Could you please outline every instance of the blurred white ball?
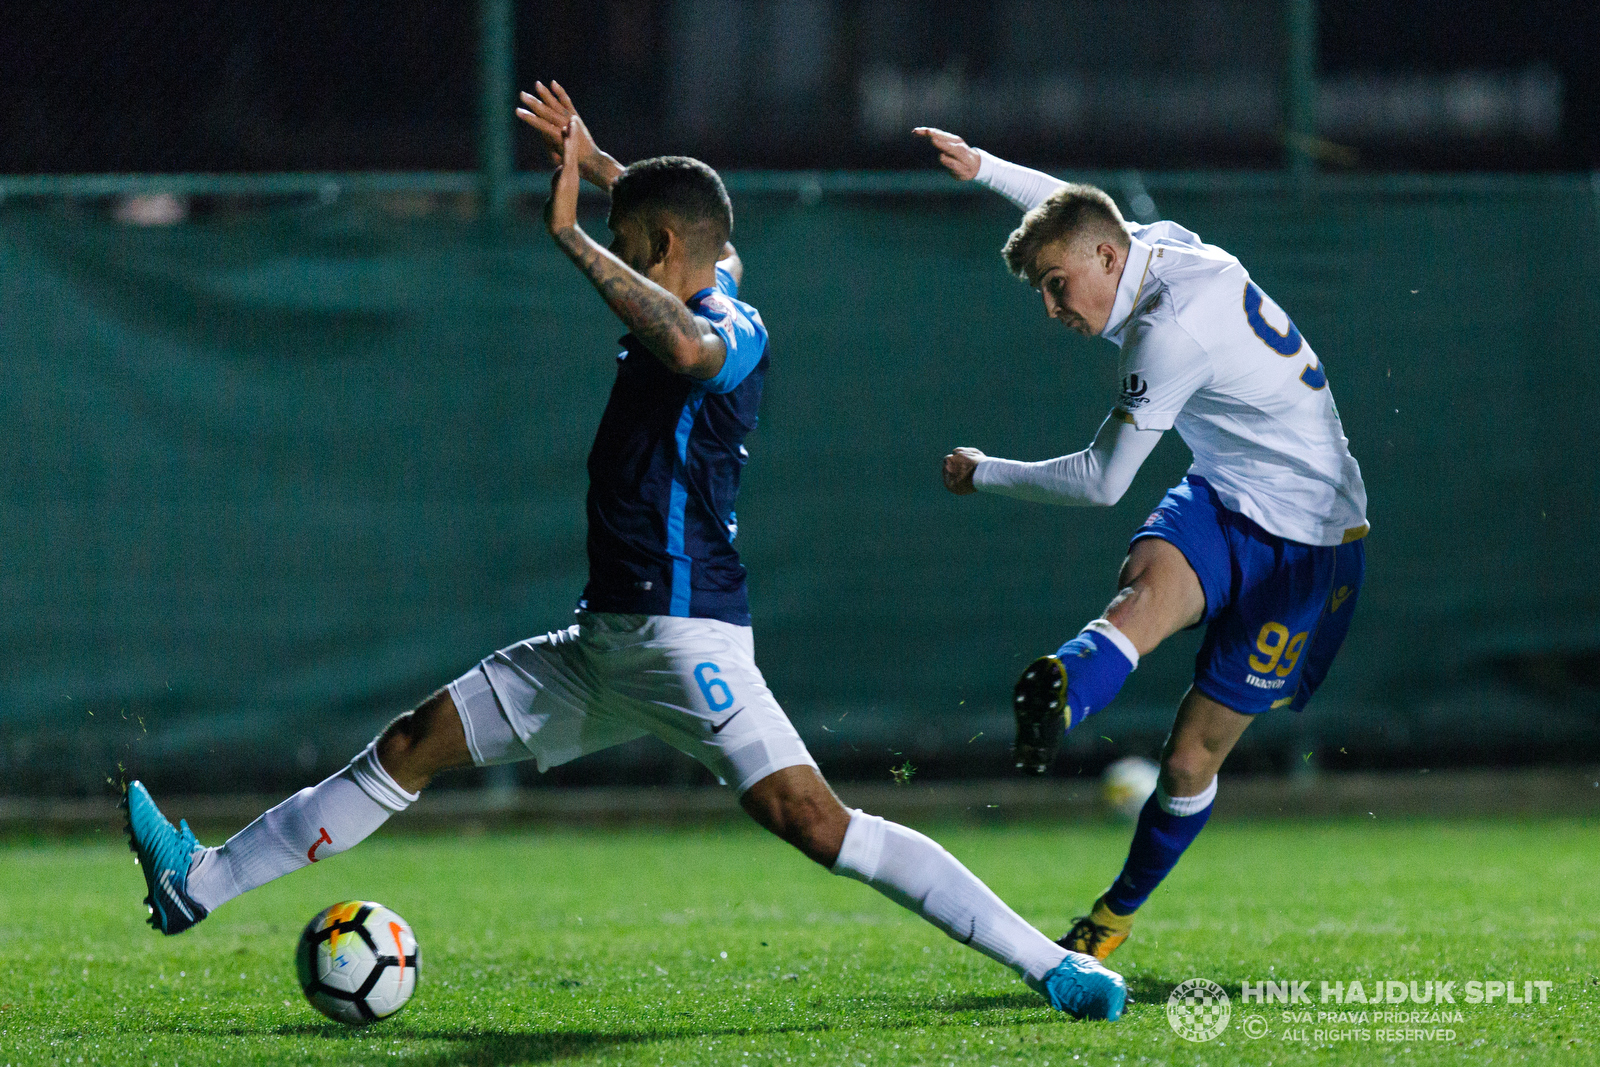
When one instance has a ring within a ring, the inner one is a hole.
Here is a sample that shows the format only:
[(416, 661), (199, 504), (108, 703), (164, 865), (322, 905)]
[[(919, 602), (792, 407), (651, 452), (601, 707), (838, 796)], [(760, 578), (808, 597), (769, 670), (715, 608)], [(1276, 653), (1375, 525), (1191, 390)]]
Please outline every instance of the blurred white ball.
[(1117, 760), (1106, 767), (1102, 775), (1101, 790), (1102, 801), (1108, 811), (1119, 818), (1129, 821), (1136, 821), (1143, 806), (1156, 789), (1160, 769), (1156, 763), (1144, 757), (1131, 756)]

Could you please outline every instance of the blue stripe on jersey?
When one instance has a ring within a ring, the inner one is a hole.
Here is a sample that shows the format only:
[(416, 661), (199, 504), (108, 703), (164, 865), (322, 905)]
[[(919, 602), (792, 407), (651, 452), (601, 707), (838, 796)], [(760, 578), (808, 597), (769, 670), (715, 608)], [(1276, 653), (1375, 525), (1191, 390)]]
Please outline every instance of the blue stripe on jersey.
[(733, 513), (743, 467), (749, 458), (743, 442), (754, 429), (767, 365), (767, 332), (756, 309), (733, 298), (737, 289), (729, 272), (719, 269), (715, 286), (692, 295), (686, 305), (714, 327), (730, 349), (716, 378), (699, 381), (673, 372), (633, 335), (624, 338), (615, 380), (589, 456), (588, 535), (589, 579), (579, 604), (586, 611), (719, 619), (742, 627), (750, 624), (744, 569), (732, 544), (736, 520)]
[(692, 588), (692, 561), (685, 549), (685, 518), (688, 495), (686, 482), (687, 454), (690, 432), (705, 396), (697, 391), (692, 393), (682, 409), (675, 431), (676, 454), (670, 491), (667, 521), (667, 551), (672, 560), (670, 615), (687, 618), (690, 614)]

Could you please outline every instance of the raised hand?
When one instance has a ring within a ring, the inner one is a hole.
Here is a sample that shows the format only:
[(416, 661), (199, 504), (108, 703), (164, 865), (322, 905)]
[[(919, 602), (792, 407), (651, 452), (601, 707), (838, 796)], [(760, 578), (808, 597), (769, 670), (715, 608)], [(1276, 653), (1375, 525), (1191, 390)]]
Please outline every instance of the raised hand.
[[(540, 134), (553, 164), (561, 166), (565, 156), (563, 139), (572, 119), (578, 115), (569, 95), (554, 79), (548, 87), (536, 80), (534, 94), (522, 91), (518, 96), (524, 106), (516, 109), (516, 116)], [(608, 190), (622, 168), (616, 160), (599, 149), (589, 132), (583, 127), (581, 140), (577, 146), (578, 173), (599, 187)]]
[(968, 181), (976, 177), (981, 161), (978, 152), (957, 135), (931, 127), (917, 127), (911, 132), (926, 139), (940, 152), (939, 161), (957, 180)]
[(548, 231), (559, 240), (565, 232), (576, 228), (579, 181), (578, 147), (588, 136), (580, 118), (573, 114), (563, 132), (563, 152), (552, 180), (551, 195), (545, 209), (545, 220)]

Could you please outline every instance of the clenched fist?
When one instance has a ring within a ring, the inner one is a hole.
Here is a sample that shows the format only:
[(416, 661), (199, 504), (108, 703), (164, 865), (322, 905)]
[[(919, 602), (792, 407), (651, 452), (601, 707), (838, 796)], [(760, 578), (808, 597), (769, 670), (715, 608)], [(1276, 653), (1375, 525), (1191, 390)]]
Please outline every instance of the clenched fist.
[(968, 495), (977, 491), (973, 481), (973, 476), (977, 466), (987, 456), (977, 449), (968, 447), (958, 447), (944, 458), (942, 475), (945, 488), (956, 495)]

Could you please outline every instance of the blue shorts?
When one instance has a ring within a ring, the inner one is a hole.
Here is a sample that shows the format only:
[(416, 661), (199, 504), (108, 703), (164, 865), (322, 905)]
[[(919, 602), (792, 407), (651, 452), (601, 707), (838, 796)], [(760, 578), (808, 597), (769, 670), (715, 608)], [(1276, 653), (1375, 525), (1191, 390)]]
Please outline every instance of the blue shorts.
[(1239, 713), (1254, 714), (1282, 706), (1301, 711), (1324, 678), (1348, 631), (1364, 575), (1364, 541), (1356, 540), (1337, 546), (1311, 546), (1277, 537), (1243, 515), (1225, 508), (1205, 479), (1192, 475), (1169, 491), (1131, 541), (1154, 537), (1168, 541), (1182, 552), (1198, 577), (1205, 597), (1206, 635), (1196, 661), (1195, 686), (1208, 697)]

